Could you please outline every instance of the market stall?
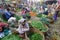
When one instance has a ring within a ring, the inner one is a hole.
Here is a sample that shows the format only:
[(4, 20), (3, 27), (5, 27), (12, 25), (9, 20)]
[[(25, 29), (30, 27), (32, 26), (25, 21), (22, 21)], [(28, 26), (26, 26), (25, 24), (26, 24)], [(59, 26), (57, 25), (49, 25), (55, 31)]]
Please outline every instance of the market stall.
[[(59, 33), (59, 27), (56, 28), (54, 25), (57, 23), (55, 22), (60, 23), (56, 21), (59, 20), (60, 14), (60, 4), (58, 3), (56, 2), (58, 1), (52, 1), (38, 0), (25, 0), (27, 1), (23, 0), (19, 1), (21, 0), (5, 0), (5, 3), (2, 3), (0, 6), (0, 17), (1, 21), (0, 20), (0, 25), (3, 26), (1, 23), (1, 22), (6, 23), (8, 24), (8, 29), (6, 26), (6, 29), (4, 24), (4, 29), (1, 27), (0, 29), (3, 29), (3, 31), (0, 31), (1, 32), (0, 35), (0, 39), (3, 40), (50, 40), (48, 39), (52, 40), (55, 40), (56, 37), (55, 36), (57, 35), (56, 32)], [(55, 30), (58, 29), (58, 31)], [(3, 4), (5, 5), (2, 5)], [(4, 34), (1, 34), (2, 33)]]

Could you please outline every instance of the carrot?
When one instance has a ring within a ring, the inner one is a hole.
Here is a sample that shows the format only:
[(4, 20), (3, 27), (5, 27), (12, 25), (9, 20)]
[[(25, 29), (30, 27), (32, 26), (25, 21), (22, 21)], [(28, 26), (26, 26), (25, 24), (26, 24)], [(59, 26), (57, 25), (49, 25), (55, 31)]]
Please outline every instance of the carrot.
[(35, 15), (36, 17), (36, 13), (34, 12), (30, 12), (30, 16), (34, 17)]

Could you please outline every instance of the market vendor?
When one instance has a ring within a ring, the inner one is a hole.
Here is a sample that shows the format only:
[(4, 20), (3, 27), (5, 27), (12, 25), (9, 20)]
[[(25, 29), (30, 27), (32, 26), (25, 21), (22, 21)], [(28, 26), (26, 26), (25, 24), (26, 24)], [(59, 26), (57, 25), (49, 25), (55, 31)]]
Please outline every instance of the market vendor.
[(22, 17), (26, 19), (26, 10), (24, 9), (21, 10)]
[(3, 12), (3, 7), (0, 3), (0, 14), (4, 13)]
[(43, 5), (42, 7), (41, 5), (39, 13), (44, 13)]
[(26, 20), (27, 19), (21, 18), (23, 19), (19, 20), (19, 24), (20, 23), (18, 28), (17, 30), (19, 33), (21, 38), (22, 37), (24, 40), (25, 38), (25, 34), (28, 30), (29, 32), (29, 26)]
[(57, 4), (55, 8), (54, 20), (55, 22), (57, 20), (58, 14), (60, 10), (60, 4)]
[(11, 13), (9, 8), (5, 9), (5, 11), (3, 15), (3, 18), (7, 20), (11, 17), (15, 16), (13, 15), (15, 14)]
[(0, 38), (4, 37), (4, 33), (5, 35), (4, 31), (5, 29), (3, 28), (9, 28), (7, 23), (2, 22), (1, 18), (0, 20)]
[(30, 8), (27, 6), (25, 7), (26, 13), (29, 12), (30, 12)]
[(8, 19), (8, 23), (10, 26), (10, 27), (16, 24), (16, 18), (14, 17), (12, 17)]

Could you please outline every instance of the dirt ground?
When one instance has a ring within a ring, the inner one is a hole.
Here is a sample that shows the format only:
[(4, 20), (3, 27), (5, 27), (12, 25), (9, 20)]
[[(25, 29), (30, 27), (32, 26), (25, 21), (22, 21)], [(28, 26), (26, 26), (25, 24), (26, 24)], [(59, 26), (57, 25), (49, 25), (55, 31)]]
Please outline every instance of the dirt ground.
[(45, 40), (60, 40), (60, 18), (59, 16), (56, 22), (53, 23), (55, 24), (50, 24), (49, 27), (49, 31), (47, 33), (48, 36), (45, 38), (49, 38)]

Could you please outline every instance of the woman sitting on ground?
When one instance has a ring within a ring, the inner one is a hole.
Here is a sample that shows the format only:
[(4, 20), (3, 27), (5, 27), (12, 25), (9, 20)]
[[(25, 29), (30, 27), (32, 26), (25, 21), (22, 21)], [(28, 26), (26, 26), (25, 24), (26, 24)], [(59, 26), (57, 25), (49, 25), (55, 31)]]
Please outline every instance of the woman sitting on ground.
[(0, 38), (4, 37), (6, 33), (7, 36), (6, 31), (5, 29), (7, 29), (5, 28), (9, 29), (8, 24), (3, 22), (2, 21), (0, 18)]
[(20, 23), (18, 28), (17, 30), (19, 33), (21, 38), (22, 37), (24, 40), (25, 38), (25, 34), (28, 30), (29, 32), (29, 26), (26, 20), (26, 19), (21, 18), (23, 19), (19, 20), (19, 24)]

